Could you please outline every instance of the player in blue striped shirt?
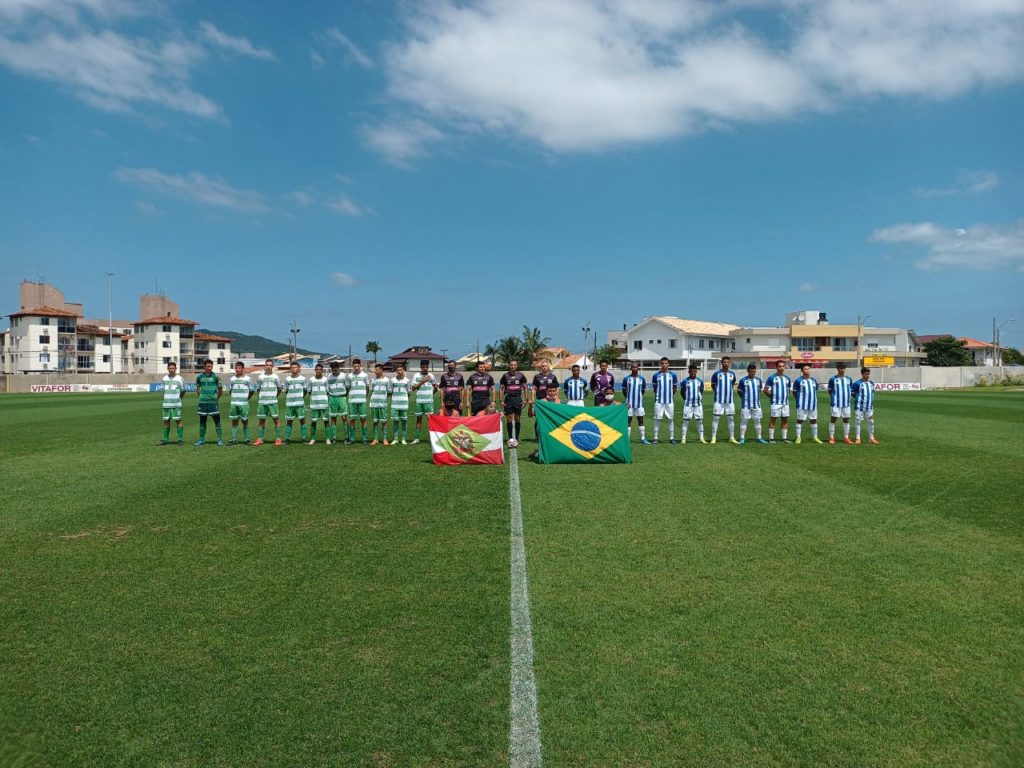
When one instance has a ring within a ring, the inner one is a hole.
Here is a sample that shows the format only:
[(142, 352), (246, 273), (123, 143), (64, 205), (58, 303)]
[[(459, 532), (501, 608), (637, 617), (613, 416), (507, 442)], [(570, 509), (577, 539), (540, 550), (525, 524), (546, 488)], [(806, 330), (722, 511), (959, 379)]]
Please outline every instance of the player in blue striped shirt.
[(735, 412), (734, 391), (736, 383), (736, 374), (730, 370), (732, 359), (728, 356), (723, 356), (721, 363), (722, 368), (711, 375), (711, 387), (714, 393), (714, 397), (711, 444), (715, 444), (719, 420), (721, 415), (726, 415), (730, 443), (736, 444), (734, 416)]
[(640, 375), (638, 363), (632, 361), (630, 375), (624, 378), (621, 387), (625, 397), (627, 408), (627, 432), (631, 434), (631, 425), (633, 416), (637, 418), (640, 440), (641, 444), (649, 444), (645, 435), (643, 396), (646, 390), (647, 384), (646, 379)]
[(795, 442), (800, 445), (802, 425), (805, 420), (809, 420), (811, 426), (813, 441), (821, 445), (822, 441), (818, 438), (817, 415), (817, 392), (819, 385), (817, 381), (810, 376), (810, 365), (804, 362), (801, 366), (801, 376), (793, 382), (793, 391), (796, 399), (797, 409), (796, 438)]
[(861, 424), (864, 419), (868, 421), (869, 444), (878, 445), (879, 441), (874, 437), (874, 429), (873, 406), (876, 389), (875, 383), (870, 380), (870, 369), (866, 367), (861, 368), (862, 379), (854, 382), (851, 388), (851, 393), (854, 400), (854, 406), (856, 417), (856, 435), (855, 444), (861, 444)]
[(571, 376), (564, 381), (563, 388), (566, 396), (567, 404), (578, 407), (583, 407), (585, 404), (585, 398), (588, 388), (587, 382), (580, 377), (580, 365), (574, 364), (571, 369)]
[(703, 412), (702, 397), (704, 386), (704, 381), (697, 376), (697, 366), (691, 364), (688, 368), (688, 377), (681, 382), (681, 396), (683, 400), (683, 416), (681, 442), (685, 445), (687, 438), (687, 429), (690, 421), (695, 419), (698, 435), (701, 443), (706, 443), (703, 431)]
[(669, 431), (669, 440), (671, 444), (675, 444), (674, 431), (674, 397), (678, 387), (678, 378), (675, 372), (669, 371), (669, 361), (667, 357), (662, 357), (660, 361), (660, 369), (652, 376), (655, 398), (655, 410), (653, 430), (653, 443), (657, 445), (660, 421), (667, 418)]
[(784, 360), (777, 360), (776, 365), (776, 372), (767, 378), (763, 392), (770, 396), (769, 443), (775, 443), (775, 426), (777, 418), (781, 418), (781, 429), (782, 441), (788, 443), (788, 420), (790, 412), (789, 400), (791, 391), (792, 379), (785, 374), (786, 364)]
[(837, 419), (841, 417), (843, 421), (843, 442), (851, 445), (850, 435), (851, 395), (852, 379), (845, 374), (846, 364), (840, 361), (836, 366), (838, 373), (829, 379), (827, 386), (830, 397), (831, 415), (829, 426), (829, 444), (835, 444), (835, 433)]
[(759, 443), (766, 443), (762, 435), (762, 410), (760, 400), (763, 383), (761, 379), (756, 376), (756, 365), (752, 363), (747, 366), (747, 376), (739, 380), (738, 387), (741, 403), (741, 414), (739, 443), (744, 444), (748, 421), (754, 418), (756, 436)]

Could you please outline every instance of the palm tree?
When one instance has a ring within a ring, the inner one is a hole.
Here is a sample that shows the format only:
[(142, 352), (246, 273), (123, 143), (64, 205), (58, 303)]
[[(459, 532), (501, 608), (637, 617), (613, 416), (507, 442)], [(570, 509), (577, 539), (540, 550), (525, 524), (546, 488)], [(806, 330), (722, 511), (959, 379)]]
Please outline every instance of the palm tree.
[(489, 345), (484, 351), (490, 355), (496, 364), (499, 363), (507, 367), (510, 360), (516, 360), (521, 362), (525, 351), (523, 343), (518, 337), (513, 336), (509, 336), (500, 339), (493, 345)]
[(377, 354), (381, 351), (381, 347), (378, 341), (367, 341), (365, 348), (365, 353), (374, 355), (373, 359), (375, 364), (377, 361)]
[(538, 327), (531, 328), (524, 325), (522, 337), (523, 357), (528, 361), (526, 365), (532, 365), (537, 356), (539, 351), (547, 346), (550, 342), (550, 337), (543, 336), (541, 331)]

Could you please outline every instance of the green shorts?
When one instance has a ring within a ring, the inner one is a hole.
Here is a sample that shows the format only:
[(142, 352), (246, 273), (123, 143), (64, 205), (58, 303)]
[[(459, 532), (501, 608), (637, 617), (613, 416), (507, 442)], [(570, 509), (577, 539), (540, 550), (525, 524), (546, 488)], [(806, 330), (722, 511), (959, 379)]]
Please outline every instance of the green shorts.
[(348, 413), (349, 417), (359, 417), (365, 419), (367, 415), (367, 402), (357, 403), (349, 402), (348, 407)]
[(388, 419), (388, 406), (373, 406), (370, 408), (372, 421), (375, 423), (386, 422)]
[(321, 421), (326, 422), (329, 420), (328, 409), (310, 408), (310, 412), (309, 419), (311, 422), (316, 421)]
[(331, 418), (344, 417), (347, 415), (348, 408), (347, 397), (343, 396), (330, 396), (328, 402), (328, 411)]
[(239, 419), (243, 421), (248, 421), (249, 417), (249, 404), (240, 405), (234, 404), (229, 406), (229, 418), (233, 420)]
[(415, 405), (415, 415), (419, 416), (422, 415), (434, 415), (434, 409), (433, 402), (429, 403), (421, 403), (417, 402)]
[(171, 420), (182, 421), (182, 410), (180, 406), (175, 408), (162, 408), (164, 422), (165, 421)]
[(277, 402), (268, 404), (260, 403), (257, 409), (257, 414), (259, 418), (264, 418), (269, 417), (277, 420), (279, 414)]
[(288, 421), (296, 418), (301, 419), (305, 418), (305, 406), (285, 406), (285, 417)]
[(217, 401), (207, 402), (202, 402), (202, 401), (197, 404), (197, 413), (202, 416), (203, 415), (208, 416), (219, 415), (219, 405)]
[(408, 409), (396, 408), (392, 408), (391, 412), (391, 416), (392, 420), (406, 420), (408, 417)]

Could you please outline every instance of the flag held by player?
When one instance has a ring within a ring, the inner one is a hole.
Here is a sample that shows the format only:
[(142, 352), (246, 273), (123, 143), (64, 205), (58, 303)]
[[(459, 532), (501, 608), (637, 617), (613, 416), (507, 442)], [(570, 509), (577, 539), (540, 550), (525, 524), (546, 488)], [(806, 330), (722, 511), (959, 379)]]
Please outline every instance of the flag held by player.
[(540, 401), (535, 406), (539, 444), (539, 463), (631, 463), (631, 450), (628, 433), (627, 411), (624, 405), (582, 408)]
[(443, 465), (480, 464), (504, 464), (502, 445), (502, 427), (500, 413), (470, 417), (430, 415), (428, 420), (434, 464)]

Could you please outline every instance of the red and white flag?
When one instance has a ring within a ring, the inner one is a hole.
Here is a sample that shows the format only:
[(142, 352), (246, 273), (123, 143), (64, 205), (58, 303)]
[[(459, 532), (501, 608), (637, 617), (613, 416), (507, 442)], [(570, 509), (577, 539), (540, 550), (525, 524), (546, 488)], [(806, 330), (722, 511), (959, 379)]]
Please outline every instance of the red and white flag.
[(477, 464), (504, 464), (502, 444), (502, 426), (500, 413), (470, 417), (433, 415), (429, 416), (429, 428), (434, 463), (442, 465)]

